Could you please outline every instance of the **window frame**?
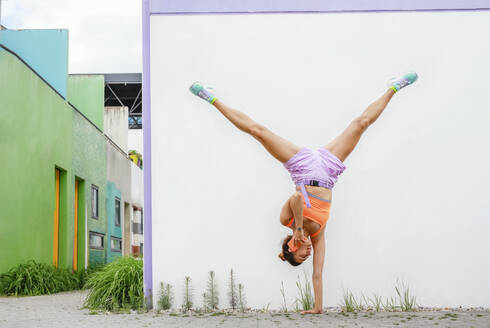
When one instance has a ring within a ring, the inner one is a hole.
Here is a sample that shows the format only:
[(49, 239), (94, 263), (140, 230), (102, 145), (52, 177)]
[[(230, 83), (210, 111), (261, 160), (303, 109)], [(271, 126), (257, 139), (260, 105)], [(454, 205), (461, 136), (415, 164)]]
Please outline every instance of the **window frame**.
[[(111, 250), (111, 252), (117, 252), (122, 253), (122, 246), (123, 246), (122, 242), (122, 238), (117, 237), (113, 236), (112, 235), (110, 239), (111, 241), (111, 245), (110, 244)], [(121, 249), (116, 249), (112, 247), (113, 246), (112, 243), (113, 239), (114, 240), (119, 242), (121, 247), (119, 248)]]
[[(89, 249), (98, 250), (103, 250), (105, 249), (105, 245), (104, 240), (106, 235), (98, 232), (93, 231), (89, 231), (89, 241), (88, 243)], [(102, 246), (92, 246), (90, 241), (92, 235), (98, 236), (101, 237), (102, 242)]]
[[(121, 200), (119, 197), (115, 197), (114, 205), (115, 211), (114, 223), (116, 227), (121, 227)], [(118, 201), (119, 203), (119, 211), (117, 211), (117, 207), (116, 205)], [(119, 223), (117, 223), (117, 218), (119, 219)]]
[[(91, 186), (91, 218), (99, 220), (99, 187), (93, 184)], [(94, 217), (94, 199), (93, 195), (95, 189), (96, 193), (96, 206), (95, 208), (96, 212)]]

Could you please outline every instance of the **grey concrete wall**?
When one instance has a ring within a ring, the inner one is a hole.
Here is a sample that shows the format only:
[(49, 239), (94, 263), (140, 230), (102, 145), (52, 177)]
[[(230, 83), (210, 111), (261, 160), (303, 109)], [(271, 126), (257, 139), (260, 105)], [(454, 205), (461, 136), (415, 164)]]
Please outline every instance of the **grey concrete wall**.
[[(129, 133), (128, 126), (128, 107), (105, 107), (104, 112), (104, 133), (112, 140), (108, 141), (107, 150), (107, 180), (114, 183), (121, 192), (121, 204), (129, 204), (128, 208), (125, 206), (123, 222), (123, 251), (124, 255), (129, 255), (132, 253), (131, 246), (131, 242), (135, 239), (132, 233), (133, 217), (134, 206), (141, 208), (143, 207), (143, 171), (127, 158), (128, 146), (128, 137)], [(142, 239), (142, 236), (138, 234), (137, 241), (137, 246)], [(137, 147), (136, 151), (142, 151), (142, 148)], [(142, 136), (141, 129), (139, 135)]]
[[(107, 181), (112, 182), (121, 193), (121, 205), (127, 203), (131, 203), (131, 162), (125, 153), (112, 142), (108, 139), (107, 144)], [(128, 249), (125, 247), (127, 242), (127, 226), (130, 225), (130, 217), (124, 209), (121, 217), (123, 244), (123, 255), (127, 255)]]
[(107, 180), (114, 183), (117, 189), (121, 191), (122, 196), (121, 203), (126, 202), (131, 203), (131, 163), (127, 155), (128, 133), (128, 107), (104, 107), (104, 132), (110, 139), (107, 143)]
[(117, 189), (121, 191), (124, 201), (130, 202), (131, 196), (131, 163), (126, 154), (122, 150), (117, 148), (111, 141), (107, 141), (107, 180), (114, 183), (116, 185)]
[(128, 107), (104, 107), (104, 133), (118, 145), (124, 152), (128, 153)]
[(124, 256), (131, 255), (131, 229), (132, 207), (129, 203), (125, 202), (124, 205), (124, 218), (123, 222), (124, 226), (123, 231), (123, 254)]

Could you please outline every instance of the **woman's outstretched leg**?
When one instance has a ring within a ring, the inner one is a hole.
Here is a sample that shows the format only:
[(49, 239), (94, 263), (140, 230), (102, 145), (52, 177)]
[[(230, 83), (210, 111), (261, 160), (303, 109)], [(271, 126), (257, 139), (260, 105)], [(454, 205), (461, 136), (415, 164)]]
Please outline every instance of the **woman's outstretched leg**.
[(342, 161), (344, 161), (356, 146), (362, 134), (370, 125), (374, 123), (386, 107), (395, 92), (393, 90), (389, 89), (383, 96), (371, 104), (359, 117), (355, 118), (343, 132), (332, 141), (324, 147)]
[(242, 112), (232, 108), (217, 99), (207, 90), (200, 85), (195, 83), (190, 88), (191, 92), (211, 103), (216, 108), (233, 124), (242, 131), (249, 134), (259, 141), (266, 149), (270, 154), (282, 163), (286, 162), (295, 154), (300, 150), (300, 147), (275, 134), (265, 127), (251, 119), (251, 118)]
[(300, 150), (300, 147), (277, 135), (262, 125), (253, 120), (245, 114), (228, 106), (219, 100), (216, 100), (213, 105), (232, 123), (241, 130), (251, 135), (261, 143), (271, 155), (281, 162), (286, 162), (295, 154)]
[(375, 122), (384, 110), (395, 93), (404, 87), (411, 84), (417, 80), (417, 73), (408, 73), (398, 80), (394, 81), (391, 88), (382, 96), (370, 105), (367, 108), (359, 117), (355, 118), (345, 130), (331, 142), (324, 147), (331, 152), (343, 162), (353, 150), (359, 141), (362, 134), (369, 126)]

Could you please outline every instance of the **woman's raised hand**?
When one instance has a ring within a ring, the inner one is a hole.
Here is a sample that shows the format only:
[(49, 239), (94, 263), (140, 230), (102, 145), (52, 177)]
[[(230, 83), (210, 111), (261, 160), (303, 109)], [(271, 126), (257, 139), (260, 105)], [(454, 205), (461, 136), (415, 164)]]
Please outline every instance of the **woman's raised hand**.
[(300, 245), (299, 244), (304, 242), (305, 237), (304, 236), (304, 232), (302, 228), (300, 227), (299, 227), (295, 229), (293, 236), (294, 241), (296, 245)]

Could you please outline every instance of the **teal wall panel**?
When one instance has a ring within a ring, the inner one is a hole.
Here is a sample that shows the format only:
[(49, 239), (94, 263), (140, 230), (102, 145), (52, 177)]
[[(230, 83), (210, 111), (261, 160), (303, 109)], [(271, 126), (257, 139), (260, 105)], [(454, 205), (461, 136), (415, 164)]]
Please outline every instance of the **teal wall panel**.
[(66, 99), (67, 95), (68, 55), (68, 30), (58, 29), (53, 30), (0, 30), (0, 43), (14, 52), (18, 55), (58, 92)]
[(89, 266), (94, 266), (107, 263), (106, 262), (105, 250), (98, 250), (90, 249), (89, 252)]

